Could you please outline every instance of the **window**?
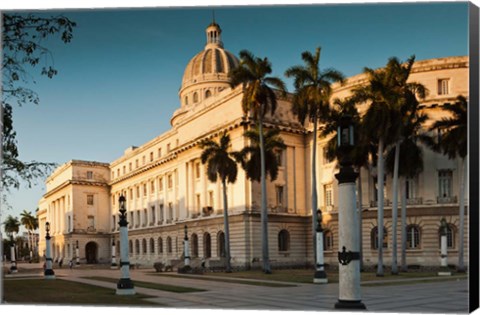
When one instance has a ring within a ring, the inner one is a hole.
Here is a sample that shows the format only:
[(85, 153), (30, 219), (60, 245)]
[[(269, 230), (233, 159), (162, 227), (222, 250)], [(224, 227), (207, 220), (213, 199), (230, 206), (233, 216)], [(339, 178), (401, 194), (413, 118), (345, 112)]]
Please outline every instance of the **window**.
[(133, 190), (131, 187), (129, 190), (130, 196), (131, 201), (133, 198)]
[(333, 250), (334, 244), (334, 239), (332, 231), (328, 230), (327, 229), (324, 233), (324, 250)]
[(149, 244), (150, 250), (149, 252), (153, 254), (154, 252), (155, 254), (155, 250), (154, 239), (152, 238), (150, 238)]
[(201, 208), (201, 199), (200, 194), (196, 194), (196, 207), (198, 212), (200, 212)]
[[(373, 177), (374, 185), (374, 200), (377, 201), (378, 201), (378, 181), (377, 177)], [(387, 196), (386, 185), (386, 179), (384, 176), (383, 191), (384, 196)]]
[(156, 208), (155, 206), (151, 206), (151, 222), (152, 224), (156, 222)]
[(407, 226), (407, 247), (408, 249), (412, 249), (419, 248), (420, 242), (420, 236), (419, 227), (415, 225), (411, 225)]
[[(374, 227), (371, 232), (371, 248), (374, 249), (378, 249), (378, 227)], [(383, 229), (383, 248), (388, 248), (388, 238), (387, 231), (384, 227)]]
[(129, 171), (132, 171), (132, 164), (130, 161), (129, 166)]
[(168, 187), (170, 190), (173, 186), (173, 178), (171, 174), (169, 174), (168, 177)]
[(415, 179), (411, 178), (407, 178), (405, 182), (406, 188), (406, 197), (407, 199), (411, 199), (416, 198), (416, 183)]
[(138, 227), (140, 225), (141, 221), (140, 210), (137, 210), (136, 213), (136, 225), (134, 226)]
[(120, 175), (120, 169), (117, 169), (117, 177), (121, 176)]
[(211, 256), (211, 238), (209, 233), (205, 233), (204, 236), (204, 243), (203, 241), (204, 249), (204, 254), (205, 258), (210, 258)]
[(167, 237), (167, 253), (171, 254), (172, 252), (172, 241), (171, 237)]
[(92, 195), (87, 195), (87, 205), (94, 205), (94, 196)]
[(276, 186), (276, 202), (277, 206), (282, 206), (284, 202), (283, 203), (284, 195), (284, 187), (282, 186)]
[[(67, 217), (68, 228), (67, 231), (70, 232), (71, 230), (71, 217), (69, 214)], [(114, 221), (114, 225), (115, 227), (115, 223)], [(115, 215), (114, 218), (115, 220)]]
[(155, 191), (155, 181), (151, 181), (151, 193), (154, 193)]
[(171, 152), (170, 151), (170, 149), (171, 147), (169, 142), (167, 145), (167, 153)]
[(277, 164), (279, 167), (283, 166), (283, 150), (279, 150), (275, 152), (275, 156), (276, 158)]
[(451, 196), (452, 188), (452, 171), (450, 170), (440, 170), (438, 171), (439, 191), (439, 197), (444, 198), (450, 197)]
[(205, 93), (205, 98), (209, 98), (212, 94), (210, 90), (207, 90)]
[(198, 179), (199, 179), (201, 174), (200, 167), (200, 163), (195, 163), (195, 178)]
[(324, 185), (324, 203), (326, 207), (330, 207), (333, 206), (333, 185), (331, 184), (326, 184), (328, 185)]
[(208, 194), (209, 198), (209, 202), (208, 206), (212, 207), (213, 209), (214, 205), (214, 195), (213, 191), (209, 191)]
[(133, 254), (133, 244), (132, 240), (129, 240), (129, 253), (132, 254)]
[(137, 255), (140, 254), (140, 243), (138, 239), (136, 240), (135, 241), (135, 252)]
[(139, 166), (139, 162), (137, 158), (135, 162), (136, 168), (140, 167)]
[(281, 251), (288, 251), (290, 246), (290, 238), (289, 233), (288, 231), (283, 229), (283, 230), (280, 231), (278, 235), (278, 250)]
[(147, 196), (147, 184), (143, 184), (143, 193), (144, 197)]
[(169, 202), (168, 207), (169, 207), (168, 211), (169, 209), (169, 218), (167, 219), (171, 219), (169, 220), (173, 219), (173, 206), (172, 202)]
[(146, 239), (143, 239), (142, 242), (142, 253), (145, 254), (147, 253), (147, 244)]
[(134, 224), (134, 213), (132, 212), (130, 212), (130, 217), (129, 228), (132, 228)]
[(164, 205), (162, 204), (160, 204), (160, 220), (158, 221), (163, 222), (164, 220)]
[(143, 214), (143, 226), (146, 226), (148, 219), (147, 209), (144, 209)]
[(93, 179), (93, 172), (91, 171), (87, 171), (87, 179)]
[(150, 154), (150, 162), (152, 162), (154, 158), (154, 154), (152, 151)]
[(144, 155), (142, 158), (142, 165), (145, 165), (146, 161), (146, 159)]
[(136, 197), (139, 198), (140, 198), (140, 187), (138, 186), (136, 186)]
[(162, 150), (160, 147), (158, 150), (158, 157), (159, 159), (162, 155)]
[(438, 95), (448, 95), (449, 93), (449, 79), (439, 79), (438, 82)]
[(191, 235), (191, 245), (192, 257), (195, 258), (199, 256), (198, 247), (198, 237), (195, 233)]
[[(447, 227), (447, 235), (446, 233), (447, 239), (447, 248), (450, 249), (454, 249), (455, 247), (455, 228), (452, 224), (448, 224)], [(439, 243), (439, 248), (441, 248), (441, 229), (440, 227), (438, 231)]]
[(123, 175), (127, 174), (126, 173), (126, 167), (124, 164), (123, 169)]
[(158, 239), (158, 253), (161, 253), (159, 254), (163, 253), (163, 240), (160, 236)]
[(193, 102), (196, 103), (198, 102), (198, 94), (196, 91), (193, 95)]
[(88, 216), (87, 218), (88, 224), (87, 222), (88, 226), (87, 229), (95, 229), (95, 217), (93, 216)]
[(217, 250), (217, 256), (220, 257), (226, 257), (225, 237), (225, 236), (224, 232), (220, 231), (217, 235), (217, 245), (218, 243)]
[(184, 99), (185, 106), (186, 105), (188, 105), (188, 99), (187, 95)]

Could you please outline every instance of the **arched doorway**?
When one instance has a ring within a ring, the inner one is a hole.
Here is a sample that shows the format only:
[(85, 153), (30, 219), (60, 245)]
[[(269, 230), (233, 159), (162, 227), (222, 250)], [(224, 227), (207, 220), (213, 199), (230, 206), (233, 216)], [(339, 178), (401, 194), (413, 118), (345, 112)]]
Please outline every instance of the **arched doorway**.
[(87, 264), (93, 264), (97, 263), (97, 257), (98, 247), (96, 243), (94, 242), (90, 242), (86, 244), (85, 251), (86, 258)]

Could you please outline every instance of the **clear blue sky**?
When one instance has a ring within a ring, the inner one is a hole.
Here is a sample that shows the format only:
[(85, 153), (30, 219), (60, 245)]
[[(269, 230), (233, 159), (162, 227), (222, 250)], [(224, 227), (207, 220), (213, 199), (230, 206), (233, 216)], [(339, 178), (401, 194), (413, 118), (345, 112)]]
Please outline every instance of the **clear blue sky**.
[[(76, 159), (110, 162), (119, 157), (128, 146), (142, 144), (168, 130), (171, 114), (179, 107), (178, 92), (185, 67), (190, 59), (205, 47), (205, 27), (212, 21), (212, 7), (181, 9), (90, 9), (61, 12), (77, 23), (72, 42), (68, 45), (55, 41), (48, 42), (59, 74), (52, 80), (34, 76), (36, 83), (32, 88), (38, 92), (41, 101), (39, 106), (30, 105), (14, 109), (14, 126), (16, 130), (21, 159), (61, 163)], [(468, 54), (468, 3), (416, 3), (378, 5), (372, 4), (254, 7), (215, 7), (215, 19), (223, 30), (222, 37), (226, 49), (235, 54), (246, 48), (257, 56), (270, 58), (275, 75), (281, 76), (289, 66), (301, 63), (300, 54), (306, 50), (314, 51), (317, 46), (322, 46), (321, 66), (337, 68), (347, 76), (361, 73), (364, 66), (375, 68), (383, 66), (389, 57), (396, 56), (403, 61), (414, 53), (417, 60)], [(45, 185), (41, 180), (35, 189), (21, 189), (8, 197), (12, 210), (3, 209), (2, 219), (11, 214), (17, 216), (24, 209), (34, 212), (38, 202), (45, 190)], [(57, 11), (43, 13), (53, 15)]]

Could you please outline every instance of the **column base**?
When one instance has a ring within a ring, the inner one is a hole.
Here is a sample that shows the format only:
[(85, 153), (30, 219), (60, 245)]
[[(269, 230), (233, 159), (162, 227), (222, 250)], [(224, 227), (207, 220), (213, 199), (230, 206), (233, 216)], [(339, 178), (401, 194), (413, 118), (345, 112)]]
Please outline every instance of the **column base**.
[(337, 304), (336, 302), (335, 305), (335, 309), (346, 309), (351, 310), (353, 309), (366, 310), (366, 306), (360, 301), (362, 300), (354, 301), (338, 300)]
[(314, 275), (313, 283), (321, 284), (325, 284), (328, 283), (328, 279), (325, 271), (323, 270), (317, 270)]

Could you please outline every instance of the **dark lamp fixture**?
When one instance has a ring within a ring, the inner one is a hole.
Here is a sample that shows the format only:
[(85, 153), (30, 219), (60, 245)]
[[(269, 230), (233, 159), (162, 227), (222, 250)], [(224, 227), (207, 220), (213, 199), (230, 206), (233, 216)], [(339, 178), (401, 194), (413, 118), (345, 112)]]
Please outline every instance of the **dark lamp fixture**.
[(338, 148), (343, 147), (349, 146), (353, 146), (354, 144), (354, 129), (352, 119), (353, 118), (349, 115), (345, 115), (340, 118), (339, 123), (337, 130), (337, 142)]
[(186, 224), (184, 227), (185, 239), (188, 239), (188, 228)]
[(48, 222), (46, 222), (45, 227), (47, 234), (50, 230), (50, 223)]
[(319, 208), (317, 211), (317, 214), (318, 222), (322, 222), (323, 221), (322, 212)]
[(119, 198), (119, 203), (120, 209), (125, 209), (125, 205), (126, 199), (123, 195), (123, 193)]

